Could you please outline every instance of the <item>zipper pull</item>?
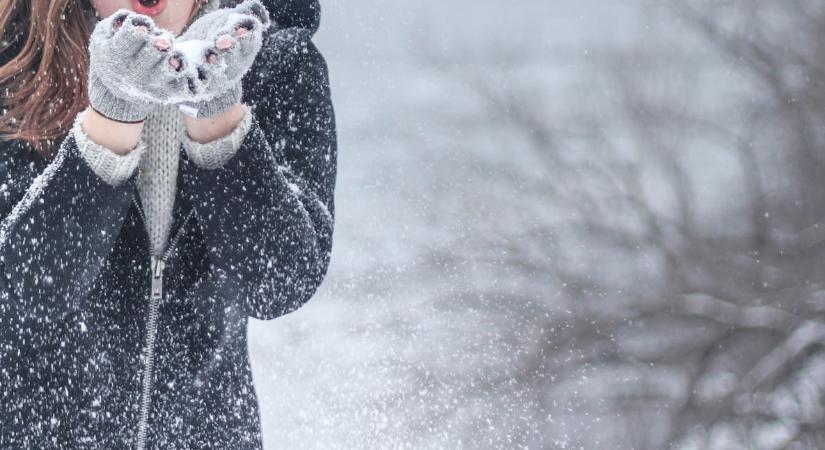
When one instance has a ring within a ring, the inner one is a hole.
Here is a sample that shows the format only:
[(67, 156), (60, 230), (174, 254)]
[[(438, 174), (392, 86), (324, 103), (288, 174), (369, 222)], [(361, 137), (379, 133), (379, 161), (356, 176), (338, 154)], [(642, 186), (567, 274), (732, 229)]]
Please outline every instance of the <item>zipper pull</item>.
[(158, 299), (162, 298), (163, 278), (163, 270), (165, 266), (165, 262), (161, 259), (153, 257), (152, 267), (152, 271), (151, 292), (152, 298), (156, 298)]

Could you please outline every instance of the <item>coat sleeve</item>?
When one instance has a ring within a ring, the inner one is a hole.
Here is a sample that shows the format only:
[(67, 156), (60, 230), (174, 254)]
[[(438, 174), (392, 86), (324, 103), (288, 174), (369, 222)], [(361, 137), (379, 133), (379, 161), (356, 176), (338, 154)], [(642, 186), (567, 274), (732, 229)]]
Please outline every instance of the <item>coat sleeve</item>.
[(312, 34), (295, 29), (270, 35), (251, 70), (243, 80), (245, 100), (254, 107), (250, 127), (236, 153), (219, 168), (206, 169), (183, 158), (184, 190), (191, 200), (205, 237), (211, 272), (218, 288), (235, 300), (246, 315), (263, 320), (272, 319), (296, 310), (308, 301), (317, 290), (325, 276), (330, 262), (334, 221), (334, 195), (337, 149), (334, 115), (325, 60), (310, 39)]
[(1, 143), (0, 180), (0, 266), (6, 307), (25, 308), (26, 313), (57, 318), (79, 311), (111, 252), (134, 194), (135, 172), (123, 183), (113, 187), (95, 173), (80, 153), (73, 133), (69, 132), (61, 143), (55, 157), (49, 162), (21, 141), (8, 141)]

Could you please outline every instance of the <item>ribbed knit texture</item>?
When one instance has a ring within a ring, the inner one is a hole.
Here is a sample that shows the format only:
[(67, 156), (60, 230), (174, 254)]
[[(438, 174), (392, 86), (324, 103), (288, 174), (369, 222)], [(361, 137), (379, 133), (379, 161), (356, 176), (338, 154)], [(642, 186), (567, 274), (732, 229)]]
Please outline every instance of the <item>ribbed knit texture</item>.
[(251, 127), (252, 121), (252, 111), (248, 105), (241, 104), (245, 111), (243, 117), (234, 130), (224, 137), (205, 143), (199, 143), (190, 139), (188, 135), (185, 131), (185, 126), (181, 136), (181, 140), (187, 153), (187, 157), (200, 168), (209, 169), (216, 169), (223, 166), (237, 151)]
[(203, 144), (191, 140), (186, 133), (186, 129), (178, 108), (174, 105), (164, 105), (157, 108), (147, 118), (137, 146), (126, 155), (118, 155), (111, 150), (92, 141), (81, 126), (85, 110), (76, 117), (72, 130), (82, 156), (96, 174), (109, 184), (116, 185), (122, 183), (131, 176), (138, 167), (140, 171), (137, 181), (137, 188), (147, 221), (147, 231), (150, 237), (153, 254), (159, 255), (165, 250), (172, 220), (172, 210), (177, 189), (177, 176), (181, 144), (183, 144), (188, 158), (201, 168), (214, 169), (221, 167), (236, 153), (251, 127), (252, 117), (251, 109), (244, 103), (245, 115), (236, 128), (226, 136)]
[(180, 144), (179, 137), (184, 125), (179, 112), (174, 105), (164, 105), (153, 111), (147, 118), (142, 133), (148, 146), (139, 164), (140, 175), (137, 179), (137, 187), (147, 222), (146, 226), (150, 237), (153, 251), (156, 255), (163, 252), (170, 228), (176, 188)]
[(80, 152), (94, 172), (98, 174), (106, 183), (113, 185), (118, 185), (130, 177), (139, 163), (140, 158), (146, 149), (146, 142), (142, 133), (136, 147), (125, 155), (120, 155), (103, 146), (99, 145), (90, 139), (83, 129), (82, 122), (87, 110), (83, 110), (75, 118), (72, 129), (78, 145)]

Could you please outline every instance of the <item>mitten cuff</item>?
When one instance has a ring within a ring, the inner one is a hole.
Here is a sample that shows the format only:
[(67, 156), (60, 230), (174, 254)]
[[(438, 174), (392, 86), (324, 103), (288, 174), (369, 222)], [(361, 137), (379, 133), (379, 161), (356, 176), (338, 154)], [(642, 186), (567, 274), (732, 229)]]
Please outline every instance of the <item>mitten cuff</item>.
[(153, 106), (150, 102), (142, 100), (127, 100), (113, 95), (96, 76), (90, 75), (89, 86), (89, 101), (91, 106), (102, 115), (112, 120), (124, 122), (139, 122), (145, 119)]
[(189, 160), (202, 169), (216, 169), (221, 167), (235, 155), (243, 142), (251, 127), (252, 121), (252, 111), (248, 105), (242, 104), (245, 111), (244, 116), (234, 130), (225, 136), (206, 143), (199, 143), (191, 139), (185, 130), (182, 134), (182, 141)]
[(113, 186), (120, 185), (132, 176), (146, 147), (142, 134), (136, 147), (124, 155), (119, 155), (108, 148), (94, 142), (83, 129), (81, 124), (87, 110), (82, 110), (76, 117), (71, 130), (74, 135), (81, 156), (96, 174), (107, 183)]
[(207, 101), (193, 102), (195, 103), (186, 102), (182, 104), (188, 108), (197, 110), (197, 115), (194, 117), (209, 117), (218, 115), (227, 111), (235, 104), (240, 102), (242, 97), (242, 84), (239, 82), (218, 96)]

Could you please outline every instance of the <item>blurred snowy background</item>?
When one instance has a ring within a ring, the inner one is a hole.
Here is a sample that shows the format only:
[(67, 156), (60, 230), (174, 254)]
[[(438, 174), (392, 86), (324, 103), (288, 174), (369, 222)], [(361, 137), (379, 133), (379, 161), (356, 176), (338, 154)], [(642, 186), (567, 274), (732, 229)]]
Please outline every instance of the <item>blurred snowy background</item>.
[(823, 449), (825, 443), (825, 201), (825, 4), (811, 0), (756, 1), (482, 0), (323, 0), (322, 24), (315, 40), (329, 63), (339, 134), (339, 167), (333, 259), (330, 272), (317, 296), (301, 310), (270, 322), (251, 321), (250, 343), (267, 449)]

